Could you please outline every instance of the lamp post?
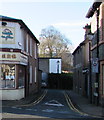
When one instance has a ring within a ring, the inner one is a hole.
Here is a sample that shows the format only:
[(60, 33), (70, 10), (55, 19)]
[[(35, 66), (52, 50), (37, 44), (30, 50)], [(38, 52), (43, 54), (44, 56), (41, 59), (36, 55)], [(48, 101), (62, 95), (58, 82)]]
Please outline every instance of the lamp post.
[(85, 41), (87, 38), (89, 45), (89, 49), (88, 47), (89, 53), (88, 52), (89, 56), (89, 61), (88, 65), (89, 71), (88, 70), (89, 80), (88, 84), (89, 83), (88, 87), (90, 89), (88, 90), (89, 92), (89, 99), (91, 104), (92, 102), (92, 73), (91, 60), (91, 56), (92, 58), (91, 53), (91, 44), (93, 37), (93, 33), (91, 33), (91, 25), (89, 25), (87, 24), (84, 28), (86, 32), (85, 33)]
[(59, 65), (60, 61), (58, 59), (57, 64), (57, 73), (59, 73)]

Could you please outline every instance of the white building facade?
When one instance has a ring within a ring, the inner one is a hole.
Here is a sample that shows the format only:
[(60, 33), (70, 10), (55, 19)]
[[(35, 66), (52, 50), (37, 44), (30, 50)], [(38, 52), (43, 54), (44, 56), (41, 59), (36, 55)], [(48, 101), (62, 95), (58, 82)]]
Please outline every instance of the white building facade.
[[(37, 48), (38, 50), (37, 44), (39, 43), (38, 41), (33, 34), (25, 24), (22, 20), (11, 18), (3, 16), (0, 16), (0, 91), (3, 91), (1, 92), (0, 93), (2, 94), (0, 99), (7, 100), (18, 100), (27, 96), (31, 92), (36, 89), (37, 85), (37, 81), (38, 77), (37, 78), (38, 71)], [(31, 74), (31, 78), (30, 76)]]

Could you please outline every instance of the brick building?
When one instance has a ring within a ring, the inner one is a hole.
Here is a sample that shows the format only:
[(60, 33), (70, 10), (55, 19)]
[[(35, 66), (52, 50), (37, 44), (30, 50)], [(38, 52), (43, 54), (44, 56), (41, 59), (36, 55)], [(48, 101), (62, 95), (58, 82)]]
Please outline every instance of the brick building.
[(84, 29), (86, 29), (86, 32), (84, 41), (81, 43), (79, 45), (75, 50), (73, 53), (73, 68), (74, 66), (73, 72), (74, 76), (73, 74), (73, 87), (74, 91), (78, 92), (77, 93), (82, 95), (85, 96), (89, 97), (90, 95), (90, 86), (91, 88), (90, 83), (90, 73), (89, 75), (90, 69), (90, 61), (89, 63), (90, 59), (90, 53), (89, 55), (90, 49), (90, 43), (89, 38), (86, 36), (89, 32), (90, 34), (90, 31), (85, 28), (87, 27), (91, 27), (87, 25), (87, 26), (84, 27)]
[(93, 103), (102, 105), (104, 102), (104, 51), (103, 53), (104, 49), (104, 2), (94, 2), (88, 11), (87, 15), (86, 16), (87, 18), (91, 18), (91, 20), (90, 25), (85, 26), (84, 29), (86, 30), (85, 34), (85, 38), (83, 42), (77, 47), (73, 53), (74, 57), (74, 87), (73, 85), (74, 90), (80, 94), (87, 96), (90, 100)]
[(32, 92), (37, 92), (38, 90), (38, 80), (38, 46), (39, 42), (34, 35), (22, 20), (8, 17), (4, 16), (0, 16), (0, 91), (2, 91), (2, 95), (0, 95), (1, 98), (0, 99), (7, 100), (18, 100), (27, 96)]
[(86, 16), (87, 18), (91, 18), (91, 32), (94, 34), (92, 40), (91, 55), (92, 53), (91, 57), (92, 61), (92, 70), (91, 68), (92, 72), (92, 102), (95, 103), (100, 104), (98, 103), (102, 104), (102, 100), (104, 99), (104, 2), (99, 1), (101, 2), (94, 2), (90, 8)]

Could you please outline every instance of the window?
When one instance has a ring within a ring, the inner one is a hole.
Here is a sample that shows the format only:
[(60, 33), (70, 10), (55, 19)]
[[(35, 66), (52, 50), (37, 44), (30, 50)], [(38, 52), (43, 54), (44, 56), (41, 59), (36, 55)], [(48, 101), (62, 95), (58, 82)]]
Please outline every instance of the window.
[(30, 85), (32, 82), (32, 66), (30, 66)]
[(34, 49), (34, 58), (37, 59), (37, 44), (35, 42)]
[(18, 87), (20, 88), (24, 87), (25, 77), (25, 67), (21, 65), (19, 65), (18, 78)]
[(35, 78), (34, 76), (35, 79), (35, 83), (37, 80), (37, 68), (35, 66)]
[(27, 33), (26, 40), (26, 51), (28, 54), (28, 44), (29, 40), (28, 37), (29, 37)]
[(32, 39), (30, 39), (30, 54), (32, 57)]
[(15, 88), (15, 65), (9, 64), (8, 65), (4, 64), (0, 64), (0, 88)]

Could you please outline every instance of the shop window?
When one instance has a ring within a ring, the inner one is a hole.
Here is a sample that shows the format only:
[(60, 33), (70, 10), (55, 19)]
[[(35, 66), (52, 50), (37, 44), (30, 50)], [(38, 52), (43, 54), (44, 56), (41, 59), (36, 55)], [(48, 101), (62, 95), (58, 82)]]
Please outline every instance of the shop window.
[(19, 66), (19, 71), (18, 75), (19, 73), (18, 78), (18, 87), (20, 88), (24, 87), (25, 77), (25, 67), (23, 66)]
[(0, 88), (15, 88), (15, 65), (10, 65), (12, 64), (7, 65), (3, 64), (0, 64)]

